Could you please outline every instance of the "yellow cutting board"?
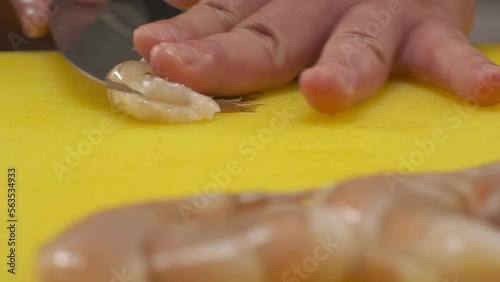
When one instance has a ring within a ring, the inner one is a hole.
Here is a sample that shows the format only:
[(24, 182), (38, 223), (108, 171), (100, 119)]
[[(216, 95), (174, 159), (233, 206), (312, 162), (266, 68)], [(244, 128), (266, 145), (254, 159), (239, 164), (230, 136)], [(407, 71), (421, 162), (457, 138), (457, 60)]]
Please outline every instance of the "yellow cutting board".
[[(348, 111), (332, 116), (316, 113), (308, 107), (294, 83), (266, 94), (257, 101), (262, 104), (255, 113), (221, 114), (211, 121), (188, 124), (165, 124), (141, 122), (124, 116), (110, 108), (104, 87), (84, 77), (55, 52), (15, 53), (7, 52), (0, 55), (0, 281), (36, 282), (35, 254), (42, 244), (79, 219), (104, 208), (142, 201), (203, 193), (204, 189), (216, 187), (224, 192), (263, 190), (268, 191), (286, 191), (319, 185), (355, 176), (390, 170), (410, 172), (459, 169), (500, 159), (500, 107), (474, 109), (452, 95), (437, 88), (403, 77), (394, 78), (371, 100)], [(7, 170), (12, 167), (16, 169), (16, 275), (7, 272), (8, 239), (11, 234), (7, 228)], [(482, 46), (481, 51), (500, 64), (500, 46)]]

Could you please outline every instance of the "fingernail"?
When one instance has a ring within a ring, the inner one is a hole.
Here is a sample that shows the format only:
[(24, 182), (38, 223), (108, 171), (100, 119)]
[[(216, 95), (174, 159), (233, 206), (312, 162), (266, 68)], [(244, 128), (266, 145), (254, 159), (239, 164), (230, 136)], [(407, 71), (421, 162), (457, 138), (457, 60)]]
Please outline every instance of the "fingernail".
[(178, 35), (177, 30), (172, 27), (172, 26), (165, 24), (159, 24), (151, 23), (153, 24), (148, 24), (138, 28), (136, 32), (144, 36), (145, 36), (161, 41), (177, 42), (178, 40)]
[(172, 56), (175, 57), (181, 61), (186, 65), (190, 65), (194, 63), (199, 60), (200, 55), (199, 54), (194, 48), (188, 45), (184, 44), (179, 44), (165, 43), (165, 42), (160, 44), (163, 51)]

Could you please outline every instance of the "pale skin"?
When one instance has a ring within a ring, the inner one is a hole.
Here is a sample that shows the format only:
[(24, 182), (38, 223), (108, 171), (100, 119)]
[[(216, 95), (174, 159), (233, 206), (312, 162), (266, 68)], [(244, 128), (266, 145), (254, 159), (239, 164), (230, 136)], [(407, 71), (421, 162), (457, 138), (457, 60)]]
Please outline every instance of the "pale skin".
[[(467, 101), (483, 106), (500, 104), (500, 67), (487, 58), (470, 44), (467, 37), (473, 23), (475, 0), (465, 0), (291, 0), (164, 0), (172, 5), (188, 10), (184, 13), (172, 19), (162, 20), (139, 27), (134, 33), (134, 43), (138, 52), (149, 61), (157, 75), (182, 83), (196, 91), (207, 95), (230, 96), (264, 90), (281, 86), (297, 77), (301, 92), (308, 102), (315, 110), (326, 113), (334, 113), (346, 109), (371, 97), (385, 84), (391, 74), (402, 73), (445, 88)], [(12, 0), (23, 17), (23, 5), (31, 5), (35, 2), (47, 3), (43, 0)], [(80, 0), (84, 3), (96, 5), (99, 0)]]

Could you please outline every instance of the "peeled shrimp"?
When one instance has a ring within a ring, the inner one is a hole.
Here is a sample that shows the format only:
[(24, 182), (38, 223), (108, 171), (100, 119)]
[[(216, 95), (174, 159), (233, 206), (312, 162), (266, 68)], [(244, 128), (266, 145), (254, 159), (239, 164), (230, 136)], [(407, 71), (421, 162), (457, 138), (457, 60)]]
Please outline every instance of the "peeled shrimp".
[(39, 269), (43, 282), (107, 282), (111, 281), (144, 282), (279, 282), (297, 282), (305, 280), (313, 282), (334, 282), (352, 278), (367, 282), (437, 282), (450, 281), (471, 282), (489, 282), (500, 281), (500, 163), (454, 173), (404, 176), (387, 174), (357, 179), (322, 189), (305, 191), (293, 194), (205, 194), (210, 201), (203, 204), (197, 197), (144, 204), (107, 211), (80, 222), (43, 248), (39, 257)]
[(120, 110), (140, 120), (151, 121), (180, 122), (190, 122), (213, 118), (214, 114), (221, 111), (219, 105), (211, 98), (198, 93), (181, 84), (170, 82), (165, 79), (154, 76), (148, 63), (137, 61), (127, 61), (112, 69), (108, 74), (106, 78), (108, 85), (108, 96), (111, 103)]
[(181, 123), (212, 119), (216, 113), (223, 112), (227, 113), (232, 112), (253, 112), (260, 104), (249, 103), (257, 96), (253, 95), (237, 98), (216, 99), (198, 93), (182, 84), (171, 82), (163, 78), (155, 76), (149, 64), (141, 61), (127, 61), (116, 66), (108, 73), (106, 80), (108, 87), (108, 97), (112, 105), (121, 111), (126, 113), (140, 120), (147, 121), (155, 121), (177, 123)]

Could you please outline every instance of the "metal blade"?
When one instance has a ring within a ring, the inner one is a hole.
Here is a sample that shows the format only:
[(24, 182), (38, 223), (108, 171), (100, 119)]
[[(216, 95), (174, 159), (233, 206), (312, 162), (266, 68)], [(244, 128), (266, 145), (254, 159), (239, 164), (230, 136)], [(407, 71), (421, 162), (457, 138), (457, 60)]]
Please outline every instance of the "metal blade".
[(55, 43), (63, 55), (77, 68), (89, 77), (101, 83), (106, 84), (105, 79), (106, 74), (116, 65), (127, 60), (138, 60), (142, 58), (133, 47), (132, 35), (135, 28), (146, 23), (162, 19), (170, 18), (182, 12), (170, 6), (161, 0), (95, 0), (96, 4), (83, 4), (78, 1), (66, 1), (59, 6), (59, 10), (51, 20), (51, 30)]

